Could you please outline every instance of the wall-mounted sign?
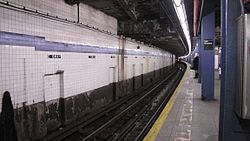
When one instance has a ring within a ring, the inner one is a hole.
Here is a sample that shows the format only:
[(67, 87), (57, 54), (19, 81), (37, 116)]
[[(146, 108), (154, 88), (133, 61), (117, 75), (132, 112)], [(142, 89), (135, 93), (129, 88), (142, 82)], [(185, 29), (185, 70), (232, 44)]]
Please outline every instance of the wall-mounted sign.
[(213, 40), (211, 39), (205, 39), (204, 42), (204, 50), (213, 50)]
[(53, 59), (61, 59), (61, 55), (48, 55), (48, 58)]

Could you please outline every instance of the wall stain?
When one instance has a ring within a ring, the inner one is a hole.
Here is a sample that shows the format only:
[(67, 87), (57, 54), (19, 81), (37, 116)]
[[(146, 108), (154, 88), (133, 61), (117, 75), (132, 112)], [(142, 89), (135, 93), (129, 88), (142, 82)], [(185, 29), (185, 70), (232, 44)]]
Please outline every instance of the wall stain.
[(132, 90), (133, 86), (133, 80), (129, 79), (118, 82), (115, 85), (112, 83), (108, 85), (101, 87), (97, 89), (82, 93), (71, 97), (58, 99), (47, 102), (42, 102), (31, 105), (27, 105), (23, 104), (23, 107), (14, 110), (15, 117), (14, 119), (17, 131), (19, 132), (17, 134), (19, 141), (32, 141), (40, 139), (47, 134), (52, 132), (77, 120), (87, 115), (92, 113), (101, 108), (111, 103), (115, 100), (135, 93), (139, 91), (144, 89), (146, 86), (150, 85), (158, 80), (165, 78), (168, 67), (155, 71), (155, 75), (153, 72), (149, 73), (143, 75), (143, 86), (141, 86), (141, 75), (135, 78), (135, 91)]

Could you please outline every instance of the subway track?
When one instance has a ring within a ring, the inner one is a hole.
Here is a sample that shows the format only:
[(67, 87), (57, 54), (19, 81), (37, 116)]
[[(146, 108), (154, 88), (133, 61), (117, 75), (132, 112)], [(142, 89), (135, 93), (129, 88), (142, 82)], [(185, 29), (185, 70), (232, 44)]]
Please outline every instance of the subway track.
[(62, 133), (42, 140), (52, 140), (75, 141), (119, 141), (126, 140), (124, 141), (137, 140), (142, 140), (149, 130), (167, 103), (183, 75), (185, 66), (181, 65), (175, 68), (168, 72), (169, 75), (164, 80), (157, 83), (152, 87), (148, 88), (145, 93), (138, 94), (125, 98), (98, 112), (93, 116), (89, 118), (81, 123)]

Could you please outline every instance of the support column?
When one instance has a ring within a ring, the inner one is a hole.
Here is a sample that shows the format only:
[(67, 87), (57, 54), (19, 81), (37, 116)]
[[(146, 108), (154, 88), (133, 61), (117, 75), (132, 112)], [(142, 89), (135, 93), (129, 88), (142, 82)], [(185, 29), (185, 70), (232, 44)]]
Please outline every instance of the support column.
[(202, 21), (201, 36), (201, 46), (200, 50), (201, 74), (202, 99), (205, 100), (213, 100), (214, 98), (214, 48), (215, 38), (214, 40), (215, 32), (215, 14), (216, 13), (212, 12), (203, 17)]
[[(200, 58), (198, 71), (199, 72), (198, 79), (198, 83), (201, 83), (201, 78), (202, 74), (201, 69), (201, 55)], [(199, 34), (198, 41), (198, 53), (201, 54), (201, 38)]]
[(222, 48), (221, 55), (221, 67), (222, 71), (221, 78), (221, 86), (220, 109), (219, 132), (219, 141), (250, 141), (250, 120), (243, 120), (236, 116), (235, 111), (234, 111), (236, 91), (236, 79), (237, 81), (236, 69), (237, 45), (236, 40), (237, 42), (237, 26), (236, 19), (240, 16), (241, 12), (240, 0), (221, 0), (221, 32), (222, 36), (221, 41)]

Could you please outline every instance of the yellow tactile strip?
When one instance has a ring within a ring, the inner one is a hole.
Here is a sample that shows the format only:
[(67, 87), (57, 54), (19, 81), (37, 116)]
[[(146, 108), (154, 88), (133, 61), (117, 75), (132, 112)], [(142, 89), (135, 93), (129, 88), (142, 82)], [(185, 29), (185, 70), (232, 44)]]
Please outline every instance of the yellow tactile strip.
[(180, 82), (170, 99), (169, 101), (158, 118), (146, 136), (145, 135), (144, 141), (154, 141), (156, 138), (160, 130), (168, 116), (172, 108), (177, 95), (180, 91), (182, 87), (184, 82), (185, 82), (187, 75), (190, 70), (190, 68), (189, 64), (187, 64), (187, 68), (183, 78)]

